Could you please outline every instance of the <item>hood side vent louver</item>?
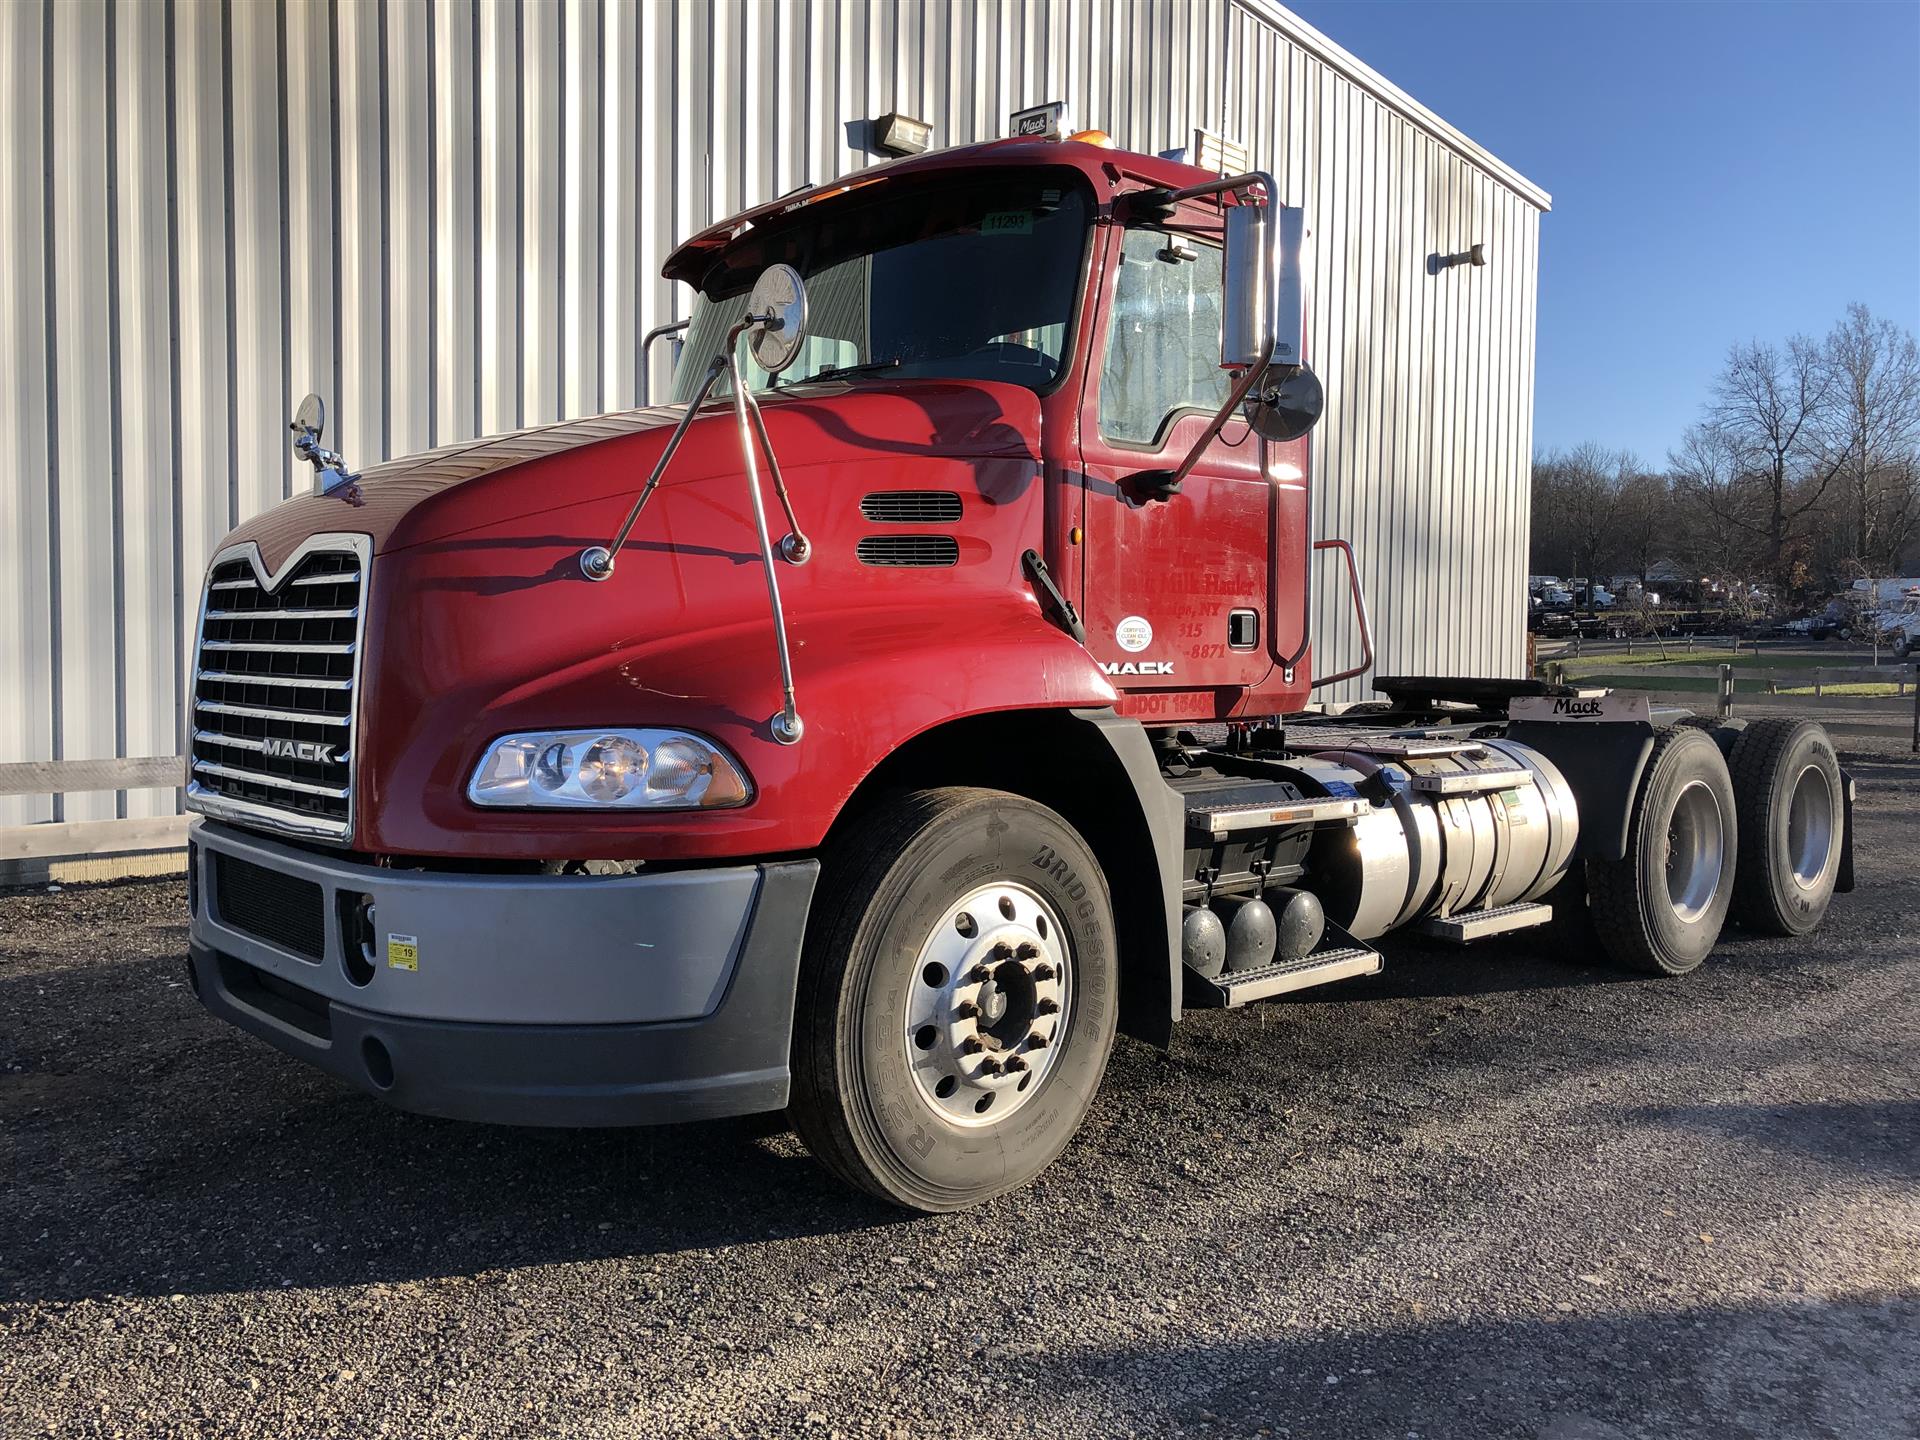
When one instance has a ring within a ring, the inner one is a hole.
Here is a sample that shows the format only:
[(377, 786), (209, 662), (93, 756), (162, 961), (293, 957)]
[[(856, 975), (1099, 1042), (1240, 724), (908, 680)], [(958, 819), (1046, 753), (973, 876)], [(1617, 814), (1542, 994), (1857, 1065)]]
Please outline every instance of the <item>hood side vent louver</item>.
[(912, 490), (869, 493), (861, 500), (861, 513), (868, 521), (879, 523), (927, 525), (958, 522), (962, 514), (962, 503), (959, 495), (954, 492)]
[(933, 535), (887, 535), (865, 537), (857, 545), (857, 557), (863, 565), (903, 568), (937, 568), (957, 566), (959, 555), (958, 543), (954, 537)]

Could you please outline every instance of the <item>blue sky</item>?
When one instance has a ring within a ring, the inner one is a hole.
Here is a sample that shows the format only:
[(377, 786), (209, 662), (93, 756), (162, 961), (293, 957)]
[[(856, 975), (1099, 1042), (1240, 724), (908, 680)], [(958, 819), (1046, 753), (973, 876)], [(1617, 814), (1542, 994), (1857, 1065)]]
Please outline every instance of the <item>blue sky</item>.
[(1290, 0), (1288, 7), (1548, 191), (1555, 207), (1543, 220), (1535, 438), (1538, 449), (1598, 441), (1660, 464), (1697, 410), (1731, 342), (1825, 333), (1854, 299), (1920, 333), (1920, 3), (1492, 3)]

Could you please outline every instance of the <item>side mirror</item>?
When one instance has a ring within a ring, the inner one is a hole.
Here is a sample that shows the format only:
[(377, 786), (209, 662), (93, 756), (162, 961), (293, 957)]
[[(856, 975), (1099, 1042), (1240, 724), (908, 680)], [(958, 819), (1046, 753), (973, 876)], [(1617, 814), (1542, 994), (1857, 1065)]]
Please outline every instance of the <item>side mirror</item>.
[(1273, 318), (1269, 284), (1271, 277), (1271, 245), (1268, 207), (1238, 203), (1226, 208), (1223, 252), (1221, 368), (1241, 369), (1266, 363)]
[(295, 434), (318, 442), (323, 437), (325, 421), (325, 407), (321, 396), (316, 393), (308, 393), (299, 403), (292, 417), (289, 428)]
[(1222, 365), (1235, 370), (1266, 365), (1248, 393), (1243, 413), (1254, 430), (1269, 441), (1284, 443), (1302, 438), (1316, 424), (1324, 409), (1324, 393), (1318, 380), (1303, 362), (1305, 317), (1305, 212), (1299, 208), (1235, 205), (1226, 209), (1223, 290)]
[(805, 338), (808, 315), (807, 291), (801, 275), (791, 266), (777, 262), (760, 275), (749, 297), (746, 317), (750, 324), (747, 347), (755, 363), (770, 375), (780, 373), (794, 361)]
[(1304, 254), (1306, 237), (1304, 209), (1240, 204), (1226, 209), (1223, 258), (1223, 309), (1221, 367), (1238, 370), (1266, 363), (1283, 368), (1301, 365), (1304, 352), (1305, 304)]

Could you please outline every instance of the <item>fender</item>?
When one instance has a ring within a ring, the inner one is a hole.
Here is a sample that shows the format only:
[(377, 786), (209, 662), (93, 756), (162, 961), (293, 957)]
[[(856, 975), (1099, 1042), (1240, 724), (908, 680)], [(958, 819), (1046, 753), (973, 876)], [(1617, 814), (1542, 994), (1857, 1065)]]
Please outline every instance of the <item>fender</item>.
[(1075, 710), (1074, 716), (1088, 725), (1110, 751), (1129, 783), (1153, 851), (1155, 876), (1133, 875), (1111, 877), (1117, 884), (1132, 884), (1132, 900), (1115, 893), (1115, 923), (1138, 922), (1133, 937), (1141, 952), (1134, 974), (1144, 977), (1149, 970), (1166, 975), (1165, 993), (1138, 984), (1123, 987), (1122, 1030), (1163, 1050), (1171, 1044), (1172, 1026), (1182, 1018), (1183, 975), (1181, 934), (1185, 847), (1185, 803), (1164, 778), (1145, 731), (1137, 720), (1121, 717), (1110, 711)]
[(1579, 834), (1574, 853), (1577, 859), (1621, 860), (1625, 855), (1634, 799), (1656, 738), (1653, 727), (1647, 723), (1622, 721), (1599, 724), (1574, 724), (1519, 720), (1508, 727), (1507, 737), (1543, 754), (1562, 772), (1578, 803)]

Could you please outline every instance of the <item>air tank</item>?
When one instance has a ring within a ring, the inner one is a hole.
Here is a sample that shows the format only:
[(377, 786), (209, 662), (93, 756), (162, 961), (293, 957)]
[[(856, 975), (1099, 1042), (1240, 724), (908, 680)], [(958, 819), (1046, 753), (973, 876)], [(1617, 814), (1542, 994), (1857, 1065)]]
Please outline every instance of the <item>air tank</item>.
[(1293, 762), (1329, 793), (1365, 794), (1380, 801), (1348, 827), (1322, 827), (1308, 856), (1308, 884), (1322, 899), (1328, 917), (1361, 939), (1372, 938), (1417, 920), (1537, 900), (1566, 874), (1578, 833), (1577, 805), (1563, 776), (1547, 757), (1511, 740), (1437, 741), (1391, 737), (1356, 745), (1349, 731), (1348, 748), (1317, 753)]

